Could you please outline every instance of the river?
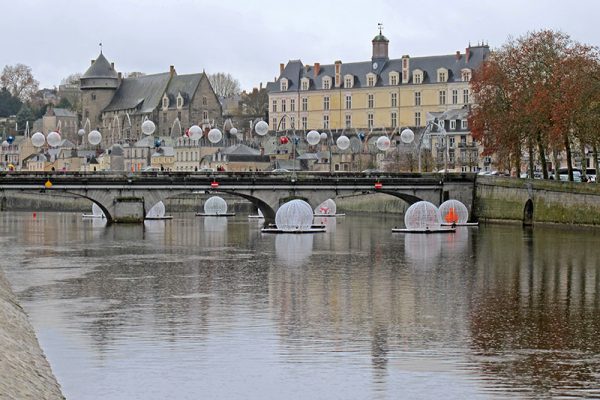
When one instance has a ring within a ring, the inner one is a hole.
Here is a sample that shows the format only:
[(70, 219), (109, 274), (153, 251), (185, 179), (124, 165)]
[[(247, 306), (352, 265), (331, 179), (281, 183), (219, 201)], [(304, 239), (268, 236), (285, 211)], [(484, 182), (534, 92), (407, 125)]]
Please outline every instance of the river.
[(153, 221), (138, 225), (105, 225), (100, 220), (83, 220), (79, 214), (2, 212), (0, 216), (1, 265), (32, 322), (40, 342), (67, 399), (393, 399), (397, 398), (494, 399), (501, 398), (600, 397), (600, 249), (597, 230), (493, 225), (457, 229), (455, 234), (423, 235), (392, 233), (390, 228), (403, 225), (400, 216), (348, 216), (323, 221), (329, 226), (326, 233), (299, 235), (261, 234), (259, 222), (241, 215), (231, 218), (202, 218), (180, 213), (171, 221)]

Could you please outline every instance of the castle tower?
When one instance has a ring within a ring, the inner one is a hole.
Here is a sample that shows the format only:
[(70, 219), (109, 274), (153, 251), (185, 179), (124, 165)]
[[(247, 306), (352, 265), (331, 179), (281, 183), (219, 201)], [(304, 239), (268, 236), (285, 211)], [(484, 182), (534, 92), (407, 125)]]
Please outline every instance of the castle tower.
[(85, 124), (87, 118), (90, 122), (90, 130), (100, 128), (102, 123), (101, 118), (102, 111), (109, 105), (115, 94), (120, 84), (120, 77), (114, 69), (114, 64), (109, 63), (101, 52), (96, 60), (92, 60), (91, 65), (81, 78), (80, 83), (83, 115), (81, 124)]
[(384, 61), (384, 62), (389, 60), (388, 53), (388, 47), (389, 41), (382, 33), (382, 26), (383, 25), (379, 24), (379, 34), (373, 38), (372, 43), (372, 62), (379, 61)]

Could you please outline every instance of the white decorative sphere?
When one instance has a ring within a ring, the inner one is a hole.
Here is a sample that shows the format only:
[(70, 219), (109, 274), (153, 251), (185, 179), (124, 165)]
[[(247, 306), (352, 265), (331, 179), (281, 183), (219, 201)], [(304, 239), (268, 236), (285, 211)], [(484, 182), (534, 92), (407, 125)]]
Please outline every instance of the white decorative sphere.
[(10, 145), (8, 141), (4, 140), (2, 143), (2, 147), (5, 148), (9, 147)]
[(457, 200), (452, 199), (446, 201), (440, 205), (439, 209), (441, 216), (443, 222), (448, 223), (457, 223), (462, 224), (467, 223), (468, 219), (468, 209), (464, 204)]
[(78, 135), (80, 136), (84, 136), (85, 134), (85, 130), (83, 129), (79, 129), (78, 131)]
[(336, 140), (336, 144), (337, 146), (340, 150), (344, 150), (348, 149), (350, 145), (350, 141), (348, 137), (344, 135), (342, 135)]
[(152, 135), (155, 131), (156, 127), (153, 121), (149, 120), (147, 120), (142, 123), (141, 128), (144, 135)]
[(405, 225), (407, 229), (416, 230), (436, 230), (440, 228), (441, 224), (441, 217), (439, 209), (432, 203), (425, 201), (420, 201), (413, 204), (406, 210), (404, 218)]
[(312, 130), (307, 133), (306, 138), (307, 142), (311, 145), (316, 145), (321, 140), (321, 136), (319, 132), (314, 130)]
[(264, 121), (259, 121), (255, 126), (255, 131), (258, 135), (263, 136), (267, 134), (268, 132), (269, 127), (267, 123)]
[(328, 199), (322, 203), (314, 209), (314, 214), (319, 215), (335, 215), (336, 213), (336, 204), (332, 199)]
[(35, 132), (31, 137), (31, 139), (33, 146), (38, 147), (39, 147), (43, 146), (46, 140), (46, 139), (43, 133), (39, 132)]
[(99, 145), (102, 139), (102, 136), (100, 132), (96, 130), (92, 130), (88, 135), (88, 139), (89, 143), (93, 145)]
[(218, 196), (213, 196), (206, 200), (204, 206), (204, 210), (205, 214), (218, 215), (227, 213), (227, 205), (226, 201), (222, 198)]
[(329, 137), (328, 136), (326, 132), (322, 132), (321, 135), (321, 140), (325, 140)]
[(46, 140), (50, 146), (55, 147), (59, 146), (61, 142), (61, 137), (59, 133), (57, 132), (50, 132), (47, 136)]
[(230, 134), (232, 135), (236, 135), (238, 132), (237, 128), (231, 128), (230, 130)]
[(208, 134), (208, 140), (212, 143), (217, 143), (221, 140), (223, 136), (221, 131), (219, 129), (215, 128), (214, 128), (210, 130)]
[(381, 136), (377, 139), (376, 143), (376, 147), (381, 151), (385, 151), (389, 149), (391, 144), (390, 139), (386, 136)]
[(199, 140), (202, 136), (202, 128), (201, 128), (197, 125), (192, 125), (189, 129), (190, 138), (193, 140)]
[(410, 129), (407, 128), (402, 131), (400, 137), (402, 142), (407, 144), (413, 142), (414, 138), (414, 132)]
[(277, 211), (275, 218), (275, 222), (278, 229), (289, 232), (296, 231), (303, 231), (311, 229), (313, 218), (313, 208), (306, 202), (299, 199), (295, 199), (283, 204)]

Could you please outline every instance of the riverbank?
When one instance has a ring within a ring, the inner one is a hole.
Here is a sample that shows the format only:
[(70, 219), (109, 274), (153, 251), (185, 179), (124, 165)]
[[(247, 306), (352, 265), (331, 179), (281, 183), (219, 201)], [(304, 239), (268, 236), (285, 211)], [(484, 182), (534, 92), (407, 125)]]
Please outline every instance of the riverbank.
[(0, 269), (0, 399), (45, 399), (49, 400), (64, 399), (60, 387), (40, 346), (32, 326), (25, 312), (18, 303), (17, 299), (4, 275)]

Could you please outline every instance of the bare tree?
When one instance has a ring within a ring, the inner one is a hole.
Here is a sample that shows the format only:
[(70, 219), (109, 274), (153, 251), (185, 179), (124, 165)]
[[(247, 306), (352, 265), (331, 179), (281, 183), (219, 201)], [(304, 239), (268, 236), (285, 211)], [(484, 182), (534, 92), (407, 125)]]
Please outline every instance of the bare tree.
[(79, 82), (83, 74), (79, 73), (73, 73), (66, 77), (61, 80), (61, 85), (79, 85)]
[(4, 68), (0, 77), (0, 84), (9, 91), (13, 96), (17, 97), (22, 101), (26, 101), (30, 100), (32, 96), (38, 90), (39, 82), (34, 78), (30, 67), (20, 63), (13, 66), (6, 65)]
[(241, 109), (242, 115), (256, 117), (264, 117), (268, 110), (268, 94), (265, 88), (259, 88), (261, 89), (254, 88), (252, 92), (243, 92), (241, 98)]
[(220, 73), (210, 74), (207, 75), (212, 87), (216, 94), (220, 98), (230, 98), (240, 93), (240, 85), (238, 80), (234, 78), (231, 74), (219, 72)]
[(138, 71), (134, 71), (132, 72), (126, 73), (125, 76), (127, 78), (136, 78), (141, 77), (146, 75), (146, 73)]

